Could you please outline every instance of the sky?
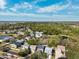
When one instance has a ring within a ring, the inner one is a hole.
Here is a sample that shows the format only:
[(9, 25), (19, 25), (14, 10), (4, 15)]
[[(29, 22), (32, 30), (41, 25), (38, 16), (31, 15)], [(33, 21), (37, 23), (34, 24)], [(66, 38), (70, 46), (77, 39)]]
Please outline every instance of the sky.
[(79, 21), (79, 0), (0, 0), (0, 21)]

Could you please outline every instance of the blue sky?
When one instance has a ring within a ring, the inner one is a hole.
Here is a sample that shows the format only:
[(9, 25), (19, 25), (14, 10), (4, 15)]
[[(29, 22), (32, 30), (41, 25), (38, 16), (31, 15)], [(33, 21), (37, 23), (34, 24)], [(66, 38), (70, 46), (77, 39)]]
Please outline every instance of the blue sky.
[(0, 0), (0, 21), (79, 21), (79, 0)]

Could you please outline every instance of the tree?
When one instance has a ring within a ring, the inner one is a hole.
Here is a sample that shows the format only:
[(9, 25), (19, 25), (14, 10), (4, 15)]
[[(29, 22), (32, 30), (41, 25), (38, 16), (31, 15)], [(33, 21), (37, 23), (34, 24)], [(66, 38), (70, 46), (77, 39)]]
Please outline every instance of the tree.
[(38, 39), (31, 39), (27, 41), (28, 43), (28, 44), (32, 45), (36, 45), (40, 44), (40, 40)]
[(25, 50), (19, 50), (21, 51), (17, 54), (20, 56), (24, 57), (28, 55), (29, 54), (29, 50), (27, 49), (23, 49)]
[(46, 59), (47, 57), (46, 53), (38, 51), (36, 52), (30, 56), (30, 59)]

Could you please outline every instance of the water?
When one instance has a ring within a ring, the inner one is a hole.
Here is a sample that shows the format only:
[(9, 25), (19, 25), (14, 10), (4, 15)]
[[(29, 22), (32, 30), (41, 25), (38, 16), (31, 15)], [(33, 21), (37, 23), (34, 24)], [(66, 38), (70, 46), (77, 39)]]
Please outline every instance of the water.
[(10, 38), (10, 36), (7, 36), (3, 35), (5, 36), (0, 36), (0, 40), (6, 40)]

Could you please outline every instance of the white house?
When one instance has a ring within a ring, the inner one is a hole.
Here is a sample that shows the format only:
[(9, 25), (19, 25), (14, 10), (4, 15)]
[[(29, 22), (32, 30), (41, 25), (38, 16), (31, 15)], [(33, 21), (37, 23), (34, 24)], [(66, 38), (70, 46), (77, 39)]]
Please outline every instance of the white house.
[(22, 49), (28, 49), (28, 47), (31, 46), (27, 43), (24, 43), (26, 44), (22, 45)]
[(36, 45), (31, 45), (30, 48), (32, 52), (33, 53), (34, 53), (36, 49)]
[(17, 34), (20, 35), (24, 35), (24, 32), (18, 31)]
[(25, 38), (26, 40), (30, 40), (32, 38), (30, 36), (26, 36)]
[(46, 47), (45, 49), (45, 53), (48, 55), (53, 55), (51, 54), (55, 52), (53, 50), (55, 49), (52, 47)]
[(39, 38), (43, 36), (43, 32), (38, 32), (37, 30), (35, 33), (35, 37), (38, 38)]

